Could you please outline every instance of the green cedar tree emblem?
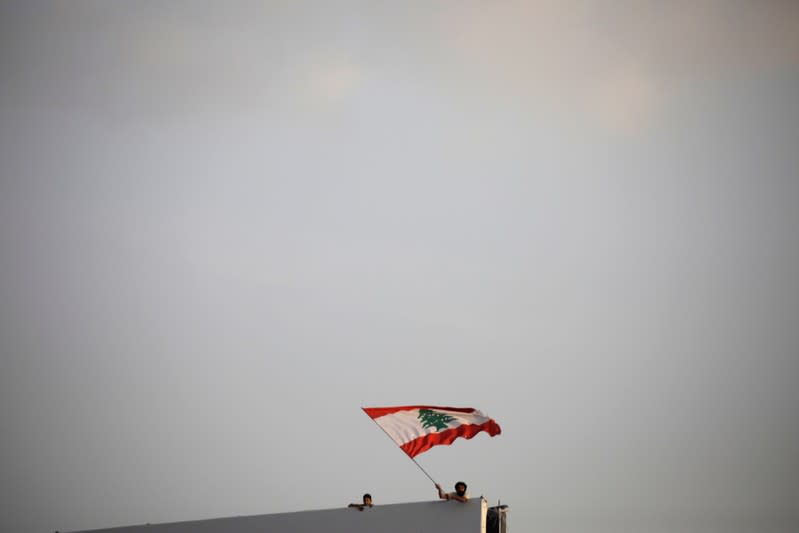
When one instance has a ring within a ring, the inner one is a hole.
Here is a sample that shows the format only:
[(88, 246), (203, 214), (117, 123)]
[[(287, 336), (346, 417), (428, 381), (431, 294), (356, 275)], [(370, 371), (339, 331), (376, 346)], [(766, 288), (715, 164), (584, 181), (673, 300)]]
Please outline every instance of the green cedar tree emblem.
[(456, 419), (452, 417), (453, 416), (427, 409), (420, 409), (419, 412), (418, 417), (421, 421), (423, 428), (429, 428), (435, 426), (437, 432), (448, 427), (448, 423)]

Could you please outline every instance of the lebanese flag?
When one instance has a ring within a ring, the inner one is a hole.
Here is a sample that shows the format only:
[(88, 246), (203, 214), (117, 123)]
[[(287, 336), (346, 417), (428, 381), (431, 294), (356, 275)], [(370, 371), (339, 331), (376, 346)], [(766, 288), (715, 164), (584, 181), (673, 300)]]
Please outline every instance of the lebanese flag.
[(501, 428), (495, 421), (476, 409), (417, 405), (413, 406), (380, 407), (362, 408), (368, 416), (374, 420), (403, 451), (412, 458), (437, 445), (449, 445), (459, 437), (470, 439), (479, 433), (485, 431), (492, 437), (501, 433)]

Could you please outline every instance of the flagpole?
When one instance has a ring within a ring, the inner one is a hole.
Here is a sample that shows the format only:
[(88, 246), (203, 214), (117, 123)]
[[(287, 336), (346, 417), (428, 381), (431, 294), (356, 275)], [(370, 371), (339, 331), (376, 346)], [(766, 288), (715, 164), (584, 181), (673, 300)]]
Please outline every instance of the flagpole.
[[(405, 455), (409, 457), (412, 462), (437, 486), (437, 482), (431, 477), (427, 471), (422, 468), (414, 458), (410, 456), (406, 453)], [(385, 430), (380, 424), (379, 424), (370, 416), (369, 418), (375, 423), (392, 442), (392, 443), (396, 444), (389, 434)]]
[(433, 485), (437, 485), (436, 481), (417, 463), (413, 457), (409, 457), (417, 467), (435, 484)]

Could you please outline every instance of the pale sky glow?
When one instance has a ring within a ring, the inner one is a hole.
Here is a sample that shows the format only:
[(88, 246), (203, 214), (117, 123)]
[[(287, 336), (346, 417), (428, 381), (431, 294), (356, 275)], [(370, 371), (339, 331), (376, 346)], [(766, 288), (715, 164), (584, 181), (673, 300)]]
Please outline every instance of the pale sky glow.
[(795, 531), (799, 525), (799, 162), (799, 3), (791, 2), (363, 2), (4, 2), (0, 3), (0, 532), (34, 533), (345, 506), (369, 491), (377, 504), (435, 499), (433, 485), (359, 409), (363, 406), (422, 404), (476, 407), (497, 420), (504, 431), (428, 451), (417, 460), (446, 487), (465, 479), (471, 494), (510, 504), (513, 532), (682, 531)]

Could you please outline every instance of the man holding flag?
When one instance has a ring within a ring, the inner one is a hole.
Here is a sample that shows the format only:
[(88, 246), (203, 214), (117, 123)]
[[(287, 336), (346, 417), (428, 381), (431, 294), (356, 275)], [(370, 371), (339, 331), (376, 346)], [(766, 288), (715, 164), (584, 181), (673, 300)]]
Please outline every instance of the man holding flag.
[(439, 483), (434, 484), (438, 490), (438, 494), (440, 499), (451, 500), (455, 500), (463, 503), (467, 502), (469, 498), (466, 492), (467, 487), (466, 483), (462, 481), (458, 481), (455, 485), (455, 492), (449, 493), (444, 493)]

